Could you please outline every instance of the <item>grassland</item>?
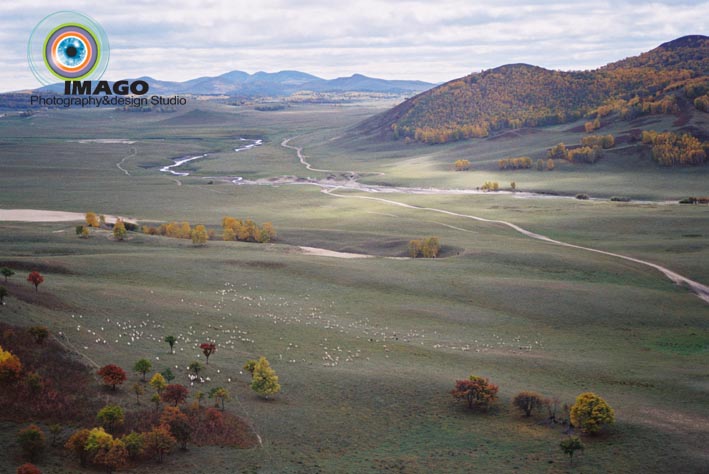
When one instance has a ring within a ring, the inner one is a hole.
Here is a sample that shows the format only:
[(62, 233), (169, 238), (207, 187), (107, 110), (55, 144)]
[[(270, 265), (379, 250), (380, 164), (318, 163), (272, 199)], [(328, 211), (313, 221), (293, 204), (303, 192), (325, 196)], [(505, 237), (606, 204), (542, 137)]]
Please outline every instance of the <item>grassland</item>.
[[(292, 136), (316, 167), (387, 173), (364, 180), (401, 185), (465, 187), (488, 179), (515, 180), (525, 189), (573, 193), (594, 190), (600, 195), (620, 194), (661, 200), (702, 193), (705, 169), (659, 171), (645, 158), (617, 155), (634, 166), (603, 167), (612, 157), (592, 167), (560, 169), (550, 173), (496, 171), (493, 164), (498, 157), (539, 153), (543, 147), (581, 135), (559, 127), (511, 140), (470, 142), (438, 147), (367, 142), (348, 133), (352, 126), (375, 109), (352, 107), (301, 107), (266, 113), (204, 104), (184, 114), (142, 115), (122, 113), (57, 111), (30, 118), (10, 117), (0, 120), (0, 205), (4, 207), (106, 212), (149, 220), (187, 220), (216, 227), (224, 214), (273, 222), (279, 233), (278, 243), (265, 245), (213, 241), (202, 249), (180, 240), (133, 234), (126, 242), (114, 242), (104, 230), (83, 241), (75, 237), (72, 224), (0, 223), (0, 263), (18, 268), (41, 264), (48, 267), (37, 300), (10, 298), (0, 312), (3, 321), (24, 325), (40, 323), (62, 332), (78, 351), (97, 364), (114, 363), (128, 367), (140, 357), (149, 357), (157, 368), (171, 367), (186, 382), (185, 366), (199, 355), (198, 342), (213, 337), (219, 346), (207, 372), (214, 386), (224, 384), (237, 398), (228, 409), (251, 420), (264, 446), (248, 450), (197, 448), (170, 456), (164, 465), (147, 464), (134, 472), (491, 472), (567, 472), (569, 468), (558, 447), (562, 432), (520, 417), (509, 404), (519, 390), (530, 389), (568, 401), (587, 389), (601, 394), (616, 410), (618, 423), (604, 436), (589, 439), (574, 472), (701, 472), (709, 462), (705, 450), (709, 434), (709, 329), (707, 304), (649, 268), (609, 257), (538, 242), (499, 226), (372, 201), (328, 196), (312, 185), (240, 186), (209, 182), (209, 176), (242, 176), (253, 179), (284, 175), (322, 177), (326, 174), (305, 171), (281, 141)], [(702, 282), (708, 282), (709, 222), (706, 207), (560, 199), (523, 199), (502, 195), (386, 195), (387, 199), (510, 221), (553, 238), (652, 260)], [(472, 414), (448, 394), (455, 380), (473, 373), (486, 376), (501, 385), (500, 402), (490, 414)], [(280, 377), (284, 392), (269, 402), (253, 396), (240, 369), (246, 358), (267, 355)], [(444, 258), (433, 260), (394, 260), (383, 257), (405, 255), (407, 240), (429, 235), (441, 237)], [(208, 152), (210, 157), (190, 163), (191, 176), (177, 179), (158, 172), (173, 158)], [(15, 424), (0, 425), (0, 442), (9, 454), (0, 458), (0, 471), (16, 467)], [(76, 472), (73, 462), (53, 450), (38, 463), (46, 474)], [(350, 260), (302, 255), (299, 245), (380, 256)], [(232, 150), (238, 137), (264, 138), (265, 145), (235, 155)], [(474, 172), (450, 172), (454, 158), (474, 155)], [(160, 339), (169, 332), (181, 336), (172, 357)], [(125, 138), (134, 144), (78, 143), (85, 138)], [(130, 408), (132, 398), (126, 390), (115, 398)], [(40, 305), (51, 294), (61, 305)]]

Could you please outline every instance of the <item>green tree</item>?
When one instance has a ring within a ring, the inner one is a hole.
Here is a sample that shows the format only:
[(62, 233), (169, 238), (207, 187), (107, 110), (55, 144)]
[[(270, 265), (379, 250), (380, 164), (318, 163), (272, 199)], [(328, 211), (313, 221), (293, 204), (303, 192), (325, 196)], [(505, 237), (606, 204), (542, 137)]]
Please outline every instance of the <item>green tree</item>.
[(134, 365), (133, 370), (137, 373), (142, 373), (142, 380), (146, 382), (146, 373), (152, 369), (152, 365), (151, 362), (144, 358), (137, 361)]
[(573, 457), (576, 451), (580, 450), (584, 450), (584, 446), (579, 437), (577, 436), (573, 436), (565, 439), (560, 442), (560, 447), (564, 454), (568, 455), (570, 459), (570, 464), (573, 464)]
[(9, 280), (7, 279), (16, 273), (12, 270), (6, 267), (5, 267), (1, 269), (0, 272), (4, 277), (6, 282)]
[(122, 437), (121, 439), (128, 453), (129, 459), (136, 459), (143, 453), (144, 449), (145, 441), (143, 435), (134, 431), (130, 431), (132, 432)]
[(278, 377), (266, 358), (262, 356), (258, 360), (255, 365), (252, 377), (251, 388), (259, 395), (267, 398), (271, 395), (278, 393), (280, 391), (281, 387), (278, 381)]
[(214, 399), (215, 403), (215, 407), (221, 406), (221, 410), (224, 411), (225, 407), (225, 402), (230, 400), (230, 395), (227, 389), (220, 387), (215, 387), (210, 391), (209, 396), (210, 399)]
[(204, 369), (204, 367), (201, 363), (197, 361), (193, 361), (193, 362), (189, 364), (189, 370), (194, 372), (196, 376), (197, 374)]
[(594, 434), (600, 431), (606, 425), (614, 423), (615, 419), (614, 411), (606, 402), (603, 398), (591, 392), (586, 392), (579, 395), (576, 400), (570, 411), (570, 417), (571, 423), (585, 433)]
[(119, 427), (123, 425), (125, 417), (123, 409), (119, 406), (115, 405), (105, 405), (97, 414), (97, 422), (106, 429), (109, 433), (113, 433)]
[(249, 359), (251, 360), (247, 360), (247, 361), (243, 367), (243, 369), (247, 371), (253, 376), (254, 371), (257, 361), (258, 360)]
[(168, 383), (169, 383), (176, 378), (170, 368), (167, 368), (161, 372), (161, 374)]
[(170, 353), (174, 354), (174, 346), (177, 340), (175, 336), (171, 335), (167, 335), (169, 336), (165, 336), (164, 341), (168, 343), (170, 347)]
[(26, 458), (32, 461), (45, 449), (45, 436), (43, 430), (36, 425), (32, 424), (27, 427), (18, 431), (17, 440)]
[(513, 401), (514, 406), (516, 407), (524, 413), (526, 417), (530, 417), (534, 411), (539, 411), (544, 405), (544, 400), (542, 396), (536, 392), (524, 391), (516, 395)]

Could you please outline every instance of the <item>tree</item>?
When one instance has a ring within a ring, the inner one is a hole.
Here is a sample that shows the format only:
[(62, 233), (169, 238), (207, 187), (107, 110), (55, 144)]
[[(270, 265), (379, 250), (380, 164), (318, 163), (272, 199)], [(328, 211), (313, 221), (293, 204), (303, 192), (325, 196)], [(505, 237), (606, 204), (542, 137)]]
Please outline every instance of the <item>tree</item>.
[(153, 388), (156, 392), (160, 393), (164, 390), (167, 385), (167, 382), (161, 373), (154, 374), (149, 383)]
[(48, 428), (49, 431), (52, 436), (51, 446), (54, 447), (56, 446), (57, 439), (62, 430), (62, 426), (59, 424), (55, 423), (49, 425)]
[(12, 270), (6, 267), (5, 267), (1, 269), (0, 272), (4, 277), (6, 282), (9, 280), (7, 279), (16, 273)]
[(140, 396), (143, 395), (145, 391), (143, 385), (139, 383), (134, 383), (132, 387), (134, 392), (136, 396), (136, 404), (140, 405)]
[(417, 258), (421, 253), (422, 248), (423, 244), (423, 241), (418, 239), (414, 239), (409, 242), (408, 251), (409, 249), (409, 256), (412, 258)]
[(537, 171), (543, 171), (545, 166), (544, 161), (545, 160), (539, 159), (538, 159), (536, 163), (536, 167)]
[(206, 358), (206, 363), (209, 364), (209, 358), (216, 350), (216, 346), (215, 344), (211, 342), (201, 343), (200, 348), (205, 356)]
[(197, 361), (193, 361), (189, 366), (189, 370), (193, 371), (196, 375), (198, 375), (200, 371), (204, 369), (204, 367), (201, 363)]
[(168, 343), (170, 347), (170, 353), (174, 354), (174, 344), (175, 344), (177, 340), (175, 336), (171, 335), (167, 335), (169, 336), (165, 336), (164, 341)]
[(38, 286), (42, 283), (44, 282), (44, 278), (40, 273), (36, 271), (31, 271), (27, 277), (27, 281), (31, 283), (35, 286), (36, 292), (38, 291)]
[(469, 409), (479, 408), (485, 410), (489, 408), (496, 399), (499, 387), (489, 382), (487, 378), (471, 375), (468, 380), (457, 380), (455, 387), (451, 392), (454, 398), (467, 400)]
[(614, 411), (601, 397), (591, 392), (586, 392), (579, 395), (571, 408), (570, 415), (571, 424), (586, 433), (593, 434), (599, 432), (605, 425), (614, 423), (615, 420)]
[(210, 391), (209, 396), (210, 399), (214, 399), (215, 403), (215, 407), (219, 407), (221, 404), (221, 410), (224, 411), (225, 407), (225, 402), (230, 400), (230, 396), (229, 391), (222, 387), (215, 387)]
[(547, 171), (551, 171), (554, 170), (555, 166), (554, 160), (550, 158), (549, 158), (546, 163), (546, 167)]
[(126, 237), (127, 231), (124, 222), (119, 217), (115, 223), (113, 229), (113, 235), (116, 240), (121, 241)]
[(271, 395), (278, 393), (281, 388), (278, 382), (278, 377), (266, 358), (262, 356), (256, 362), (252, 376), (251, 388), (259, 395), (267, 398)]
[(105, 467), (108, 474), (125, 466), (128, 462), (129, 453), (124, 443), (119, 439), (113, 439), (108, 446), (99, 450), (94, 457), (94, 463)]
[(277, 235), (275, 228), (271, 222), (265, 222), (261, 228), (261, 236), (259, 241), (263, 243), (266, 242), (270, 242), (276, 239)]
[(142, 380), (146, 382), (146, 373), (152, 369), (152, 365), (151, 362), (144, 358), (137, 361), (134, 365), (133, 370), (138, 373), (142, 373)]
[(0, 305), (4, 305), (4, 298), (8, 296), (8, 294), (9, 294), (7, 290), (4, 286), (0, 286)]
[(42, 474), (39, 468), (38, 468), (33, 464), (29, 463), (25, 463), (17, 468), (16, 473), (17, 474)]
[(517, 185), (516, 186), (516, 182), (513, 181), (510, 183), (510, 187), (513, 192), (516, 191)]
[(570, 457), (570, 464), (573, 464), (573, 459), (574, 453), (578, 450), (584, 450), (584, 446), (579, 437), (577, 436), (573, 436), (565, 439), (560, 442), (560, 447), (563, 452)]
[(67, 441), (64, 446), (65, 448), (74, 452), (78, 456), (81, 466), (85, 468), (88, 458), (88, 453), (85, 448), (90, 432), (88, 429), (81, 429), (74, 432)]
[(47, 337), (49, 336), (49, 332), (47, 328), (43, 326), (34, 326), (30, 327), (28, 331), (35, 340), (36, 344), (42, 344)]
[(135, 459), (141, 455), (144, 449), (145, 442), (143, 434), (132, 431), (130, 433), (122, 437), (121, 439), (128, 453), (128, 457), (131, 459)]
[(161, 395), (162, 400), (167, 403), (172, 403), (175, 407), (185, 402), (187, 398), (188, 394), (188, 389), (184, 386), (180, 384), (171, 384), (166, 386)]
[(116, 391), (116, 386), (121, 384), (127, 379), (126, 374), (124, 370), (118, 366), (113, 364), (109, 364), (104, 366), (96, 373), (103, 378), (104, 384), (112, 387), (112, 390)]
[(160, 464), (164, 459), (164, 455), (169, 453), (174, 447), (176, 443), (176, 440), (170, 432), (168, 426), (161, 426), (154, 427), (151, 431), (144, 433), (145, 447), (156, 455), (157, 460)]
[(193, 395), (195, 400), (197, 403), (197, 408), (201, 408), (201, 403), (205, 396), (204, 392), (198, 391)]
[(97, 414), (97, 422), (106, 429), (110, 433), (114, 433), (115, 429), (124, 424), (124, 411), (120, 406), (114, 405), (105, 405)]
[(254, 371), (257, 361), (258, 360), (249, 359), (251, 360), (247, 360), (247, 361), (243, 367), (243, 369), (247, 371), (253, 376)]
[(524, 413), (526, 417), (530, 417), (533, 411), (539, 411), (544, 405), (544, 400), (542, 396), (535, 392), (523, 391), (516, 395), (513, 401), (514, 406), (516, 407)]
[(423, 246), (422, 244), (421, 252), (424, 258), (436, 258), (440, 250), (440, 245), (439, 241), (437, 237), (430, 237), (423, 240)]
[(85, 219), (88, 226), (98, 228), (100, 225), (99, 219), (97, 215), (93, 212), (87, 212), (85, 216)]
[(91, 460), (101, 449), (106, 450), (110, 448), (111, 443), (113, 440), (113, 436), (105, 431), (101, 426), (90, 430), (86, 440), (84, 448), (89, 454)]
[(45, 436), (43, 430), (36, 425), (32, 424), (27, 427), (19, 431), (17, 436), (17, 440), (25, 456), (32, 462), (45, 448)]
[(153, 402), (155, 406), (155, 410), (156, 412), (159, 411), (160, 406), (161, 402), (161, 397), (159, 393), (154, 393), (151, 398), (151, 402)]
[(170, 368), (167, 368), (161, 372), (161, 374), (168, 383), (175, 379), (175, 377)]
[(18, 357), (10, 352), (4, 350), (0, 346), (0, 383), (11, 383), (16, 382), (20, 378), (22, 370), (22, 365)]
[(458, 159), (460, 160), (456, 160), (454, 164), (456, 172), (457, 171), (466, 171), (470, 169), (470, 161), (466, 159)]
[(208, 234), (206, 229), (204, 225), (197, 225), (191, 232), (191, 238), (194, 245), (199, 246), (205, 245), (208, 239)]
[(193, 429), (187, 416), (178, 407), (166, 407), (163, 412), (160, 419), (160, 423), (169, 427), (171, 433), (180, 444), (182, 450), (187, 450), (187, 445), (190, 440)]

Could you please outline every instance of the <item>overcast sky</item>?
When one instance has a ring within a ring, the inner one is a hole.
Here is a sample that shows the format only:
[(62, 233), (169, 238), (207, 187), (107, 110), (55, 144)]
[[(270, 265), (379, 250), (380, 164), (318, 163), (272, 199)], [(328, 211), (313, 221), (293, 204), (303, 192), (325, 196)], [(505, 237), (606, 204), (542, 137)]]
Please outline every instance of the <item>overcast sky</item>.
[(102, 24), (110, 40), (111, 60), (104, 78), (113, 80), (146, 75), (165, 80), (182, 80), (239, 69), (247, 72), (297, 70), (329, 78), (359, 73), (389, 79), (414, 79), (441, 82), (502, 64), (523, 62), (555, 69), (588, 69), (643, 52), (682, 35), (709, 34), (709, 1), (661, 1), (617, 0), (613, 1), (471, 0), (352, 0), (346, 3), (335, 0), (267, 0), (253, 1), (225, 0), (183, 1), (121, 0), (74, 0), (69, 4), (46, 0), (4, 0), (0, 6), (0, 92), (39, 86), (27, 65), (26, 44), (33, 27), (47, 15), (63, 8), (83, 12)]

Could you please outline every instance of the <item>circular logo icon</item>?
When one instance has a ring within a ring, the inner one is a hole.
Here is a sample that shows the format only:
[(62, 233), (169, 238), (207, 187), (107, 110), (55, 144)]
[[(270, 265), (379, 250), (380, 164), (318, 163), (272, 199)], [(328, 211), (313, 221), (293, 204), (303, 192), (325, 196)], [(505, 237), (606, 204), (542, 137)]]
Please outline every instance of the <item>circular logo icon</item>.
[(47, 85), (60, 81), (83, 80), (99, 80), (108, 66), (109, 54), (109, 45), (105, 31), (98, 23), (86, 15), (72, 11), (60, 11), (45, 17), (32, 31), (28, 44), (28, 60), (30, 68), (35, 76), (42, 84)]

